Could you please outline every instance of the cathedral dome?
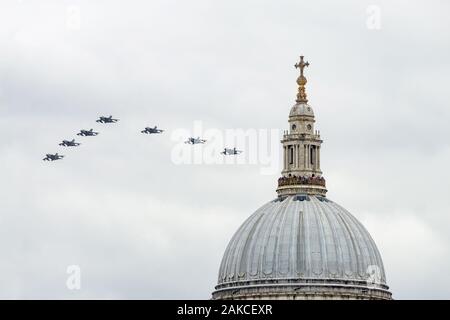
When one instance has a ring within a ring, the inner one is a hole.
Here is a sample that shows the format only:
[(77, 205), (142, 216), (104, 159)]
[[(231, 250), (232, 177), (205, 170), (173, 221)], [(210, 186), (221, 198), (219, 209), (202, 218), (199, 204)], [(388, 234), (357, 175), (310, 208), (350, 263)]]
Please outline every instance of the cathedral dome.
[(301, 116), (305, 116), (314, 117), (314, 113), (312, 107), (309, 105), (305, 103), (297, 103), (291, 108), (290, 112), (289, 117)]
[(291, 297), (316, 298), (332, 297), (347, 298), (390, 299), (391, 295), (388, 290), (381, 256), (369, 233), (359, 221), (341, 206), (322, 196), (294, 195), (274, 200), (264, 205), (246, 220), (234, 235), (227, 247), (220, 266), (218, 283), (213, 298), (274, 298), (287, 298)]
[(283, 159), (281, 175), (278, 179), (277, 198), (262, 206), (245, 221), (231, 239), (225, 252), (220, 267), (217, 286), (212, 294), (213, 299), (392, 299), (386, 280), (382, 259), (376, 245), (368, 232), (360, 222), (346, 210), (326, 197), (327, 190), (326, 182), (321, 169), (321, 161), (322, 139), (318, 130), (314, 130), (315, 119), (313, 110), (308, 104), (305, 86), (307, 80), (302, 71), (309, 65), (300, 55), (300, 61), (294, 65), (301, 71), (297, 82), (299, 86), (295, 105), (291, 108), (288, 121), (289, 129), (284, 132), (281, 142), (283, 149)]

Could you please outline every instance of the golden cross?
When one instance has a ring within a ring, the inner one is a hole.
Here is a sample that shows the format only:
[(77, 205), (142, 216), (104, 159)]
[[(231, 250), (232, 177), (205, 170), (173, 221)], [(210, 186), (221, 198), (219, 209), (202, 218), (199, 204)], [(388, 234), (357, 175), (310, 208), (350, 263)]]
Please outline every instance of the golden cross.
[(304, 62), (304, 56), (300, 56), (300, 62), (295, 64), (295, 68), (299, 68), (300, 70), (300, 77), (303, 77), (303, 71), (305, 66), (309, 66), (309, 62)]

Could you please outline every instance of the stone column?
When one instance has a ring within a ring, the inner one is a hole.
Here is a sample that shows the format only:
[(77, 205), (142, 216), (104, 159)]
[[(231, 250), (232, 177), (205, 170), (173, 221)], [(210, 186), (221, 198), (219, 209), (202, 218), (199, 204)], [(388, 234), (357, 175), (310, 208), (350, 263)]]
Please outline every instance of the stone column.
[(304, 169), (308, 168), (307, 167), (307, 146), (305, 143), (304, 148), (304, 160), (303, 158), (304, 162)]
[(311, 162), (310, 158), (311, 152), (310, 154), (310, 149), (311, 147), (309, 143), (307, 146), (307, 166), (308, 170), (311, 166), (310, 165), (310, 160)]
[(317, 169), (320, 170), (320, 146), (318, 146), (317, 149)]
[(315, 145), (313, 145), (313, 164), (314, 170), (317, 170), (317, 146)]
[(295, 168), (295, 158), (296, 160), (295, 151), (295, 144), (293, 144), (292, 147), (292, 168), (296, 169)]

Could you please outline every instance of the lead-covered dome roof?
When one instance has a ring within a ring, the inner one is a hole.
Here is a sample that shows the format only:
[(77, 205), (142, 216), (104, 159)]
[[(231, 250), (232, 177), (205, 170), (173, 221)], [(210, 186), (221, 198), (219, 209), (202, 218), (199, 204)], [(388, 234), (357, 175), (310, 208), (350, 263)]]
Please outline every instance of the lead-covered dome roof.
[(225, 252), (221, 263), (217, 289), (227, 284), (237, 287), (241, 284), (259, 283), (276, 279), (277, 283), (288, 282), (292, 279), (321, 280), (324, 284), (336, 282), (345, 283), (346, 281), (363, 283), (375, 275), (379, 288), (387, 289), (384, 269), (382, 259), (375, 243), (368, 232), (360, 222), (344, 208), (322, 196), (294, 195), (272, 201), (264, 205), (248, 218), (233, 236)]

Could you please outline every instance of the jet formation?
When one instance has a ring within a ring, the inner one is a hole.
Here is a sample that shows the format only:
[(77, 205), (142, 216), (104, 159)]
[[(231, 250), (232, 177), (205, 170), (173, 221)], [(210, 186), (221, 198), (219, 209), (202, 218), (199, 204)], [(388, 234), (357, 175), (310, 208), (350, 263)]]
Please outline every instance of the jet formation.
[[(65, 147), (77, 147), (81, 145), (81, 143), (75, 141), (75, 139), (71, 139), (73, 140), (64, 140), (58, 145)], [(87, 130), (83, 129), (76, 135), (85, 137), (90, 136), (96, 136), (100, 133), (94, 131), (93, 127), (92, 129)], [(64, 158), (64, 155), (60, 155), (58, 153), (54, 154), (46, 154), (45, 158), (42, 159), (45, 161), (54, 161), (59, 160)], [(98, 120), (96, 120), (96, 122), (101, 123), (115, 123), (120, 120), (119, 119), (115, 119), (111, 116), (107, 117), (103, 116), (100, 116)]]
[[(161, 134), (166, 130), (160, 129), (156, 126), (152, 127), (146, 127), (140, 132), (146, 134)], [(190, 137), (183, 143), (192, 145), (203, 144), (208, 141), (199, 137)], [(107, 117), (105, 116), (100, 116), (95, 122), (105, 124), (110, 123), (115, 123), (119, 121), (119, 119), (114, 119), (111, 115)], [(83, 129), (76, 135), (80, 136), (87, 137), (96, 136), (100, 133), (95, 131), (92, 127), (90, 130)], [(54, 161), (63, 159), (66, 156), (57, 153), (53, 154), (46, 154), (45, 158), (42, 159), (45, 161)], [(58, 145), (65, 147), (77, 147), (81, 145), (81, 143), (75, 141), (75, 139), (70, 140), (64, 140)], [(226, 155), (237, 155), (243, 152), (235, 148), (231, 149), (225, 147), (221, 154)]]

